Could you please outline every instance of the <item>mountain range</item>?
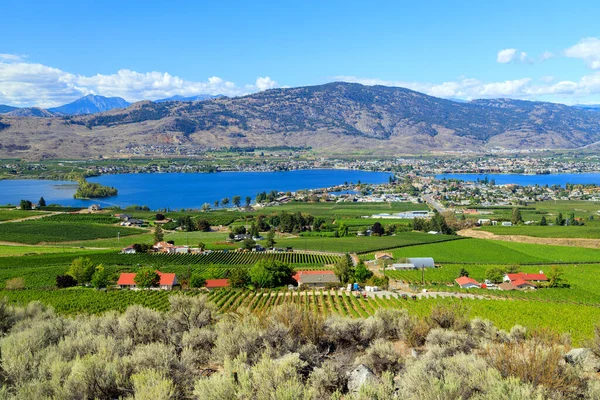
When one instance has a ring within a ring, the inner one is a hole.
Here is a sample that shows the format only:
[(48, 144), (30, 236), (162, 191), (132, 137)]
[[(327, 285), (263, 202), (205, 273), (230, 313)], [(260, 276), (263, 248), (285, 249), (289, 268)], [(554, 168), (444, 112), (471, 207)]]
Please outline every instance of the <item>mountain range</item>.
[(325, 154), (418, 154), (444, 151), (461, 152), (467, 151), (484, 152), (493, 150), (568, 149), (592, 146), (600, 142), (600, 112), (553, 103), (503, 99), (479, 100), (460, 102), (438, 98), (404, 88), (380, 86), (365, 86), (353, 83), (333, 82), (326, 85), (273, 89), (237, 98), (218, 98), (201, 101), (138, 102), (129, 106), (89, 115), (76, 115), (48, 118), (34, 118), (11, 115), (12, 111), (0, 117), (0, 156), (24, 157), (32, 159), (66, 157), (75, 158), (127, 156), (135, 155), (154, 156), (178, 154), (181, 148), (195, 149), (237, 147), (306, 146)]

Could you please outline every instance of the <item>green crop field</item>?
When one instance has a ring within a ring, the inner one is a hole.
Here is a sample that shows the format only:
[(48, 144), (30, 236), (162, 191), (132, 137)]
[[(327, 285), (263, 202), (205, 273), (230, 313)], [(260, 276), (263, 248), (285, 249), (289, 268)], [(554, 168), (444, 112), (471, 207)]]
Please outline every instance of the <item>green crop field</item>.
[(431, 243), (448, 241), (462, 239), (461, 237), (448, 235), (433, 235), (417, 232), (399, 232), (395, 236), (369, 237), (364, 236), (360, 237), (354, 236), (337, 238), (333, 237), (318, 237), (314, 236), (308, 237), (303, 236), (287, 239), (278, 239), (276, 246), (281, 247), (289, 246), (299, 250), (318, 250), (323, 251), (357, 253), (370, 252), (379, 250), (425, 243)]
[(47, 214), (46, 212), (36, 211), (21, 210), (9, 209), (0, 209), (0, 221), (6, 221), (25, 218), (37, 216)]
[(495, 226), (485, 226), (480, 229), (499, 235), (520, 235), (547, 238), (589, 238), (596, 239), (600, 238), (600, 227), (595, 223), (591, 224), (587, 223), (583, 226), (513, 226), (509, 227)]
[[(468, 239), (420, 245), (396, 249), (391, 251), (395, 258), (415, 257), (433, 257), (436, 263), (469, 263), (492, 264), (533, 264), (556, 263), (600, 263), (600, 249), (577, 248), (561, 246), (542, 245), (477, 239)], [(373, 260), (373, 254), (369, 253), (361, 256), (364, 260)]]
[(63, 214), (57, 214), (46, 217), (40, 220), (42, 222), (65, 222), (70, 223), (74, 222), (79, 223), (110, 224), (115, 224), (121, 221), (120, 219), (108, 214), (90, 214), (68, 213)]
[(77, 223), (47, 222), (35, 221), (17, 222), (0, 224), (0, 237), (3, 241), (29, 244), (63, 242), (81, 240), (88, 240), (100, 238), (117, 237), (118, 231), (123, 236), (133, 235), (145, 232), (139, 229), (109, 226), (99, 224)]
[(67, 246), (34, 246), (4, 245), (0, 245), (0, 257), (15, 256), (19, 256), (35, 254), (61, 253), (70, 252), (79, 252), (83, 253), (91, 251), (77, 247)]

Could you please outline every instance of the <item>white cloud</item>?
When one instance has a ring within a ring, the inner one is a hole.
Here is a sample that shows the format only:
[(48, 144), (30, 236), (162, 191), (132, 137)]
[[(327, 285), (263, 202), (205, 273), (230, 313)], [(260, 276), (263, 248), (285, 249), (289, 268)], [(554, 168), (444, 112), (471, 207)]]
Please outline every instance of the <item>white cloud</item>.
[(564, 53), (567, 57), (582, 59), (590, 69), (600, 69), (600, 39), (593, 37), (589, 37), (583, 39), (577, 44), (565, 50)]
[(40, 64), (21, 62), (0, 62), (0, 104), (9, 104), (17, 106), (31, 106), (50, 107), (67, 103), (87, 94), (96, 94), (122, 97), (129, 101), (137, 101), (145, 99), (153, 100), (177, 95), (188, 96), (199, 94), (223, 94), (229, 96), (237, 96), (276, 87), (277, 83), (269, 77), (259, 77), (254, 85), (238, 86), (233, 82), (215, 76), (203, 81), (190, 81), (162, 72), (148, 72), (142, 73), (126, 69), (120, 70), (113, 74), (107, 75), (100, 74), (89, 76), (74, 74)]
[(504, 49), (499, 51), (497, 55), (497, 62), (500, 63), (509, 63), (515, 59), (517, 54), (517, 49), (511, 48), (507, 48), (509, 49)]
[(26, 56), (14, 54), (0, 53), (0, 61), (7, 62), (16, 62), (26, 58)]
[(538, 80), (541, 84), (530, 78), (525, 78), (495, 82), (483, 82), (477, 79), (469, 78), (462, 78), (456, 81), (445, 82), (440, 84), (415, 82), (395, 81), (389, 81), (371, 78), (363, 78), (352, 76), (336, 76), (336, 80), (359, 83), (366, 85), (379, 85), (403, 87), (438, 97), (470, 100), (480, 98), (497, 98), (501, 97), (531, 100), (543, 100), (563, 102), (568, 104), (581, 102), (581, 99), (594, 98), (596, 103), (600, 102), (600, 72), (582, 77), (579, 81), (559, 81), (553, 83), (554, 77), (544, 77)]
[(540, 56), (540, 60), (543, 61), (550, 59), (555, 57), (555, 54), (551, 52), (547, 51), (546, 51)]

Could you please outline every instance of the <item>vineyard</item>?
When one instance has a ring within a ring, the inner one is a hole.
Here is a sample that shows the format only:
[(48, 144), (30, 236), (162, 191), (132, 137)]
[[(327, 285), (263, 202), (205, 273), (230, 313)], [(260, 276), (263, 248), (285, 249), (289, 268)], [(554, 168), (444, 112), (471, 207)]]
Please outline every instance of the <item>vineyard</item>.
[(270, 253), (258, 252), (216, 251), (208, 254), (160, 254), (162, 253), (148, 254), (120, 255), (120, 262), (126, 259), (131, 264), (139, 263), (144, 264), (150, 264), (154, 263), (174, 265), (203, 264), (232, 265), (252, 265), (261, 260), (274, 260), (294, 265), (317, 265), (334, 264), (339, 257), (334, 255), (312, 254), (293, 252)]
[(0, 236), (3, 241), (31, 244), (36, 244), (42, 242), (63, 242), (79, 240), (88, 240), (102, 238), (117, 237), (117, 232), (122, 236), (134, 235), (146, 232), (140, 229), (108, 226), (100, 224), (78, 223), (68, 223), (53, 221), (46, 222), (34, 221), (24, 221), (22, 222), (16, 222), (0, 224)]
[(55, 222), (82, 223), (105, 224), (113, 224), (118, 223), (120, 219), (107, 214), (82, 214), (76, 213), (70, 214), (59, 214), (51, 215), (39, 220), (45, 222)]

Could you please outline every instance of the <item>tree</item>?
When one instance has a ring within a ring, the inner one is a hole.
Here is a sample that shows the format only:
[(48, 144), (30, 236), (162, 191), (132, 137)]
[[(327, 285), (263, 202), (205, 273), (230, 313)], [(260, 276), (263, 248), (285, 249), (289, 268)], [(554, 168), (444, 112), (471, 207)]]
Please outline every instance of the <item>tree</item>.
[(340, 223), (338, 230), (338, 233), (339, 237), (344, 237), (348, 236), (348, 225), (347, 227), (344, 223)]
[(164, 234), (161, 226), (160, 225), (156, 225), (153, 234), (155, 244), (156, 243), (163, 241), (164, 237)]
[(40, 207), (44, 207), (46, 206), (46, 202), (43, 196), (41, 197), (40, 198), (38, 202), (38, 206)]
[(77, 281), (70, 275), (59, 275), (57, 276), (56, 277), (56, 284), (59, 289), (64, 288), (72, 287), (77, 285)]
[(221, 200), (221, 204), (224, 208), (225, 207), (229, 204), (230, 200), (228, 197), (226, 197)]
[(204, 203), (201, 208), (201, 211), (205, 212), (210, 211), (211, 207), (209, 203)]
[(91, 282), (92, 286), (98, 289), (106, 287), (108, 284), (109, 277), (108, 273), (105, 269), (101, 263), (100, 265), (96, 266), (94, 274), (92, 275)]
[(562, 213), (559, 213), (557, 217), (556, 218), (555, 223), (557, 226), (561, 226), (564, 225), (565, 221)]
[(243, 268), (236, 268), (231, 270), (230, 269), (230, 273), (228, 277), (230, 288), (245, 288), (250, 281), (250, 278), (247, 269)]
[(165, 215), (161, 213), (157, 213), (155, 217), (155, 220), (158, 221), (162, 221), (166, 219)]
[(547, 226), (547, 221), (545, 217), (546, 216), (542, 216), (541, 220), (540, 221), (540, 226)]
[(461, 269), (459, 273), (459, 277), (469, 277), (469, 273), (466, 269), (462, 268)]
[(551, 267), (551, 271), (548, 275), (548, 286), (552, 288), (567, 287), (569, 287), (569, 284), (565, 281), (563, 277), (564, 273), (562, 269), (556, 265)]
[(245, 200), (246, 206), (250, 206), (251, 202), (251, 200), (252, 200), (250, 196), (246, 196)]
[(384, 228), (380, 222), (375, 222), (372, 227), (371, 229), (372, 233), (373, 234), (371, 235), (380, 236), (384, 235), (385, 231)]
[(190, 287), (193, 288), (199, 288), (203, 287), (206, 283), (206, 280), (202, 275), (195, 273), (190, 277)]
[(256, 243), (253, 239), (249, 238), (243, 240), (243, 248), (249, 250), (253, 249), (256, 245)]
[(234, 206), (239, 208), (241, 204), (241, 196), (237, 195), (232, 197), (232, 202)]
[(354, 269), (353, 265), (352, 260), (349, 254), (346, 254), (338, 260), (334, 266), (334, 273), (342, 283), (348, 283), (353, 278), (354, 274)]
[(214, 207), (215, 209), (219, 207), (219, 202), (220, 204), (219, 200), (215, 200), (213, 204), (214, 204)]
[(266, 247), (268, 248), (272, 248), (276, 244), (275, 237), (275, 230), (272, 228), (271, 228), (268, 233), (266, 237)]
[(520, 209), (515, 207), (516, 208), (513, 208), (511, 221), (513, 225), (516, 225), (523, 222), (521, 214)]
[(186, 215), (179, 218), (179, 225), (183, 231), (192, 232), (190, 231), (195, 231), (197, 228), (197, 224), (190, 215)]
[(78, 284), (84, 284), (90, 282), (95, 271), (95, 267), (91, 260), (87, 257), (80, 257), (73, 260), (66, 274), (72, 276), (76, 280)]
[(201, 219), (196, 221), (197, 230), (203, 232), (210, 232), (211, 230), (210, 222), (209, 221), (204, 219)]
[(30, 210), (32, 209), (32, 205), (31, 201), (27, 200), (21, 200), (20, 203), (20, 208), (23, 210)]
[(160, 277), (154, 269), (150, 268), (141, 268), (136, 274), (134, 278), (134, 282), (138, 288), (148, 288), (158, 286), (160, 281)]
[(355, 269), (354, 274), (354, 278), (356, 282), (364, 283), (365, 282), (373, 275), (373, 272), (366, 268), (366, 267), (363, 261), (359, 262)]
[(485, 278), (490, 281), (494, 283), (502, 282), (505, 274), (505, 270), (503, 268), (499, 267), (489, 267), (485, 272)]
[(202, 242), (199, 242), (198, 244), (198, 248), (202, 249), (203, 251), (206, 247), (206, 244)]
[(254, 265), (249, 271), (249, 276), (252, 283), (259, 288), (274, 287), (280, 286), (291, 282), (294, 271), (289, 264), (274, 260), (261, 260)]

